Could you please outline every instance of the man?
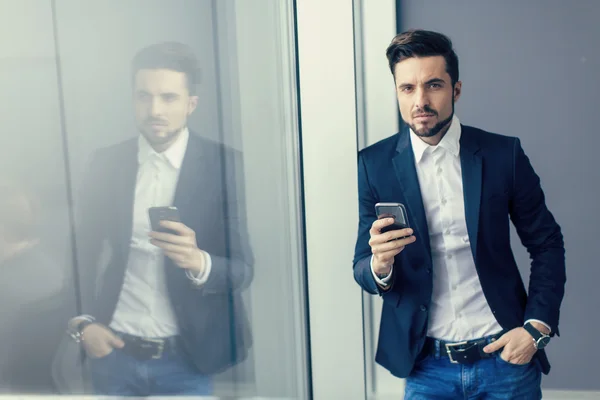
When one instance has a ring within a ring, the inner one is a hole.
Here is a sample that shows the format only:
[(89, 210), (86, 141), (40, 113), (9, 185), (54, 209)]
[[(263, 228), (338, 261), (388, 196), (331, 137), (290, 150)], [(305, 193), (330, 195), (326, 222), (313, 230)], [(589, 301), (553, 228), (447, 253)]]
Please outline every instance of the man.
[[(248, 247), (245, 222), (238, 212), (243, 209), (242, 190), (238, 190), (243, 175), (235, 174), (235, 167), (240, 165), (239, 155), (232, 150), (194, 135), (188, 130), (187, 119), (197, 106), (196, 88), (198, 69), (196, 58), (188, 47), (177, 43), (164, 43), (143, 48), (133, 59), (133, 98), (139, 137), (96, 152), (84, 180), (77, 237), (81, 275), (81, 295), (84, 315), (71, 321), (71, 334), (82, 343), (89, 359), (93, 385), (97, 393), (109, 395), (206, 395), (212, 392), (211, 376), (243, 360), (251, 344), (246, 316), (239, 292), (248, 286), (252, 277), (252, 256)], [(162, 221), (161, 225), (167, 232), (150, 231), (149, 207), (176, 206), (181, 222)], [(96, 267), (106, 241), (112, 258), (104, 270)]]
[[(564, 246), (560, 228), (546, 206), (539, 179), (522, 149), (519, 139), (490, 133), (461, 124), (454, 114), (454, 105), (461, 95), (457, 57), (448, 38), (437, 32), (415, 30), (396, 35), (386, 51), (395, 84), (400, 111), (407, 128), (393, 136), (362, 150), (359, 155), (360, 224), (354, 259), (354, 278), (365, 291), (382, 296), (384, 301), (376, 361), (396, 376), (406, 378), (406, 399), (452, 399), (461, 398), (541, 399), (541, 372), (548, 374), (550, 367), (543, 348), (558, 331), (559, 309), (564, 294), (565, 274)], [(527, 295), (510, 247), (509, 216), (532, 259), (529, 291)], [(406, 205), (411, 228), (382, 233), (382, 229), (394, 222), (392, 218), (376, 219), (375, 206), (376, 202), (397, 202)]]

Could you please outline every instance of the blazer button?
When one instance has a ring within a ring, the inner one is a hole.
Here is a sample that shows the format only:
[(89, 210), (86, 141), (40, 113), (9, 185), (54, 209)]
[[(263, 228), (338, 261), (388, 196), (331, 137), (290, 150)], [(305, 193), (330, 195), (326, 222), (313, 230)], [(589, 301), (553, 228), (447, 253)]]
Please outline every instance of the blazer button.
[(427, 273), (430, 274), (432, 273), (432, 268), (428, 267), (426, 270)]
[(420, 308), (420, 310), (424, 312), (427, 311), (427, 307), (425, 305), (421, 305)]

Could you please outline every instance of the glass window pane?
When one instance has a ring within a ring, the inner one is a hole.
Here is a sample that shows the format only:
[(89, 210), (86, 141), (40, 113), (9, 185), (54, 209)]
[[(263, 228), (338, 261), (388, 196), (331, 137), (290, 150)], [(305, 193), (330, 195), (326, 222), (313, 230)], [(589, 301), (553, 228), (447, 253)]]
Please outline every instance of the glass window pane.
[[(149, 0), (89, 2), (65, 0), (56, 3), (67, 129), (78, 220), (77, 249), (83, 312), (89, 315), (83, 331), (89, 392), (108, 394), (202, 394), (306, 398), (307, 378), (301, 219), (299, 201), (298, 133), (296, 120), (292, 1), (177, 1)], [(177, 219), (181, 221), (166, 227), (176, 231), (155, 233), (150, 243), (147, 232), (154, 231), (150, 207), (177, 207), (155, 210), (157, 219)], [(139, 375), (140, 367), (151, 379)]]

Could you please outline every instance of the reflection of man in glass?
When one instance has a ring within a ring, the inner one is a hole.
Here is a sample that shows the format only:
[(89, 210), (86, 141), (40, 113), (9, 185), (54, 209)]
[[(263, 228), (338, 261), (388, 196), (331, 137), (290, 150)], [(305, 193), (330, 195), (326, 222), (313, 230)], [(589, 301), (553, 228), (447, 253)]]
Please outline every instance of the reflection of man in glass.
[[(70, 333), (82, 344), (89, 358), (93, 386), (98, 393), (111, 395), (208, 394), (212, 392), (210, 376), (229, 367), (245, 358), (250, 342), (246, 316), (241, 303), (240, 291), (248, 285), (252, 276), (252, 259), (246, 240), (244, 219), (238, 216), (242, 191), (236, 191), (238, 184), (234, 169), (238, 155), (232, 150), (194, 135), (188, 130), (187, 119), (197, 106), (198, 100), (195, 91), (198, 69), (196, 59), (188, 47), (177, 43), (163, 43), (140, 50), (133, 60), (133, 96), (139, 137), (96, 152), (84, 181), (77, 234), (81, 277), (81, 291), (84, 315), (70, 321)], [(152, 231), (148, 213), (151, 207), (171, 207), (181, 222), (162, 221), (161, 232)], [(96, 268), (104, 241), (110, 249), (111, 259), (106, 269)]]
[(38, 204), (30, 194), (15, 185), (0, 184), (0, 393), (54, 393), (55, 389), (51, 374), (51, 366), (52, 358), (64, 333), (64, 328), (55, 321), (67, 318), (66, 274), (50, 256), (48, 249), (43, 246), (37, 231), (39, 212)]

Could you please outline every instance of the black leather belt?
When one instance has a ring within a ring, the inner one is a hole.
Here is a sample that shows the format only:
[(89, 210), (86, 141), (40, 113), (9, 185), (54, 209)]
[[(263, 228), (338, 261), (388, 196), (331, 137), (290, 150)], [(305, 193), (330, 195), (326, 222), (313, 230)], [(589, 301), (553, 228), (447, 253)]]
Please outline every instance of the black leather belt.
[(164, 354), (177, 350), (179, 341), (178, 336), (174, 336), (165, 338), (146, 338), (118, 332), (114, 332), (123, 340), (125, 346), (120, 350), (141, 361), (145, 361), (153, 359), (161, 359)]
[(451, 363), (462, 364), (471, 364), (479, 360), (493, 357), (495, 353), (485, 353), (483, 350), (489, 343), (494, 341), (501, 337), (504, 333), (504, 331), (497, 334), (483, 338), (459, 342), (448, 342), (428, 337), (426, 339), (423, 351), (426, 354), (436, 355), (436, 349), (439, 348), (439, 355), (442, 357), (449, 357)]

